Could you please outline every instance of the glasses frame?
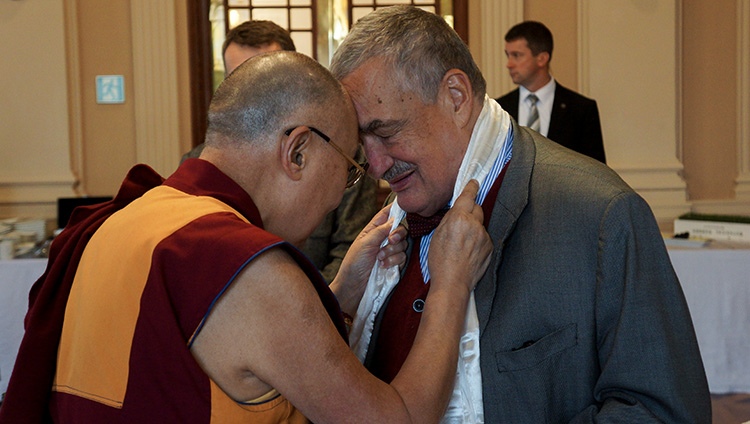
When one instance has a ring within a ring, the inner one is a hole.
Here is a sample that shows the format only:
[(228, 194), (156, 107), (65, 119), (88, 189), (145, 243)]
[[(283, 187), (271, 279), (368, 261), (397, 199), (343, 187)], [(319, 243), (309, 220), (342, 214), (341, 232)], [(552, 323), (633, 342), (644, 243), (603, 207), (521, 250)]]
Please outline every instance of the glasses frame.
[[(329, 145), (335, 149), (338, 153), (348, 161), (351, 165), (348, 169), (346, 188), (349, 188), (355, 185), (361, 180), (363, 176), (367, 175), (367, 170), (369, 167), (369, 163), (361, 164), (349, 156), (337, 145), (332, 141), (330, 137), (315, 127), (306, 126), (309, 130), (317, 135), (325, 141)], [(288, 137), (298, 126), (286, 130), (284, 133)]]

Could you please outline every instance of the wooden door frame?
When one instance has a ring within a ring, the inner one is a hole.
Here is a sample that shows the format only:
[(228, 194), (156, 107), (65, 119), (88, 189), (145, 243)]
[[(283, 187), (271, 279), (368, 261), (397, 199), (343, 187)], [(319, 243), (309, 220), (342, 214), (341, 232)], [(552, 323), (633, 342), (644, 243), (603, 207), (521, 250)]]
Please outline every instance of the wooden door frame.
[(190, 0), (188, 4), (187, 14), (188, 18), (189, 57), (190, 69), (190, 81), (191, 91), (190, 95), (191, 107), (191, 145), (196, 146), (204, 141), (207, 127), (207, 116), (208, 108), (213, 92), (213, 55), (211, 37), (211, 23), (209, 18), (210, 0)]
[(469, 43), (468, 13), (468, 0), (453, 0), (454, 29), (457, 33), (468, 46)]

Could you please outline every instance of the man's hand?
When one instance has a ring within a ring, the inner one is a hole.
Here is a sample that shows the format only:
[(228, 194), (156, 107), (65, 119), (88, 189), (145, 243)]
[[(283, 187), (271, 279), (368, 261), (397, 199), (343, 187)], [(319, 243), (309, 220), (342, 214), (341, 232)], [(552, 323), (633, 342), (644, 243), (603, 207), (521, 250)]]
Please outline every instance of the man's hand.
[(490, 260), (490, 255), (493, 249), (492, 241), (483, 225), (483, 210), (475, 201), (479, 186), (476, 180), (471, 180), (436, 229), (431, 241), (428, 262), (431, 278), (431, 291), (438, 284), (454, 285), (459, 282), (464, 284), (467, 292), (471, 292), (488, 267)]

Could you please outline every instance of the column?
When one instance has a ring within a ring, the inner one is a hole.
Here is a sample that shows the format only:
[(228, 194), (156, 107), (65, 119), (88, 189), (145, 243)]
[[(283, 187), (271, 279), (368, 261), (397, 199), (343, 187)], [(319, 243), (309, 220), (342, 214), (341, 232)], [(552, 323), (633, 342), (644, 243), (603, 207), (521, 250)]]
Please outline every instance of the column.
[(676, 0), (653, 2), (579, 0), (579, 84), (582, 94), (595, 98), (599, 105), (608, 164), (648, 202), (660, 223), (665, 225), (677, 216), (688, 211), (686, 184), (682, 178), (681, 141), (679, 120), (681, 99), (679, 88), (681, 84), (680, 62), (680, 2)]
[(738, 175), (735, 188), (736, 200), (743, 202), (750, 202), (750, 4), (745, 0), (737, 0), (737, 35), (738, 43), (737, 61), (738, 67), (737, 72), (738, 82), (737, 86), (738, 124), (737, 132), (738, 136), (737, 144), (738, 162)]
[(505, 67), (504, 42), (505, 33), (514, 25), (523, 20), (523, 0), (480, 0), (481, 12), (481, 41), (480, 59), (478, 64), (487, 82), (487, 93), (493, 97), (498, 97), (516, 88)]
[(175, 6), (174, 2), (146, 0), (131, 0), (133, 46), (135, 119), (136, 131), (136, 154), (137, 162), (148, 164), (163, 176), (168, 176), (175, 170), (183, 153), (180, 151), (177, 82), (178, 78), (176, 66), (177, 61), (176, 42)]

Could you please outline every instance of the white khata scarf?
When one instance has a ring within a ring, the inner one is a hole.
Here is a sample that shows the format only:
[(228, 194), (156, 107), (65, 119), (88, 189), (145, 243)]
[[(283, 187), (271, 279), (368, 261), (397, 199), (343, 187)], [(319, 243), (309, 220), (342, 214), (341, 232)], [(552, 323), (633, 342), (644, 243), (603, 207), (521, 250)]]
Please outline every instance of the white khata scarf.
[[(492, 99), (485, 94), (483, 107), (474, 129), (459, 171), (450, 205), (451, 207), (470, 179), (476, 179), (480, 185), (476, 203), (481, 204), (500, 172), (511, 158), (512, 145), (511, 122), (509, 115)], [(446, 413), (441, 421), (443, 423), (479, 424), (484, 422), (483, 412), (481, 376), (479, 357), (479, 329), (474, 294), (472, 293), (469, 302), (464, 333), (460, 341), (458, 366), (455, 386)], [(371, 273), (366, 289), (354, 320), (350, 336), (352, 349), (362, 363), (364, 362), (372, 335), (374, 321), (383, 303), (400, 279), (399, 269), (395, 266), (387, 269), (381, 268), (376, 264)], [(420, 253), (420, 264), (425, 283), (430, 279), (427, 260), (432, 233), (422, 237)], [(390, 211), (390, 217), (395, 217), (393, 229), (403, 220), (406, 214), (399, 206), (396, 198)]]

